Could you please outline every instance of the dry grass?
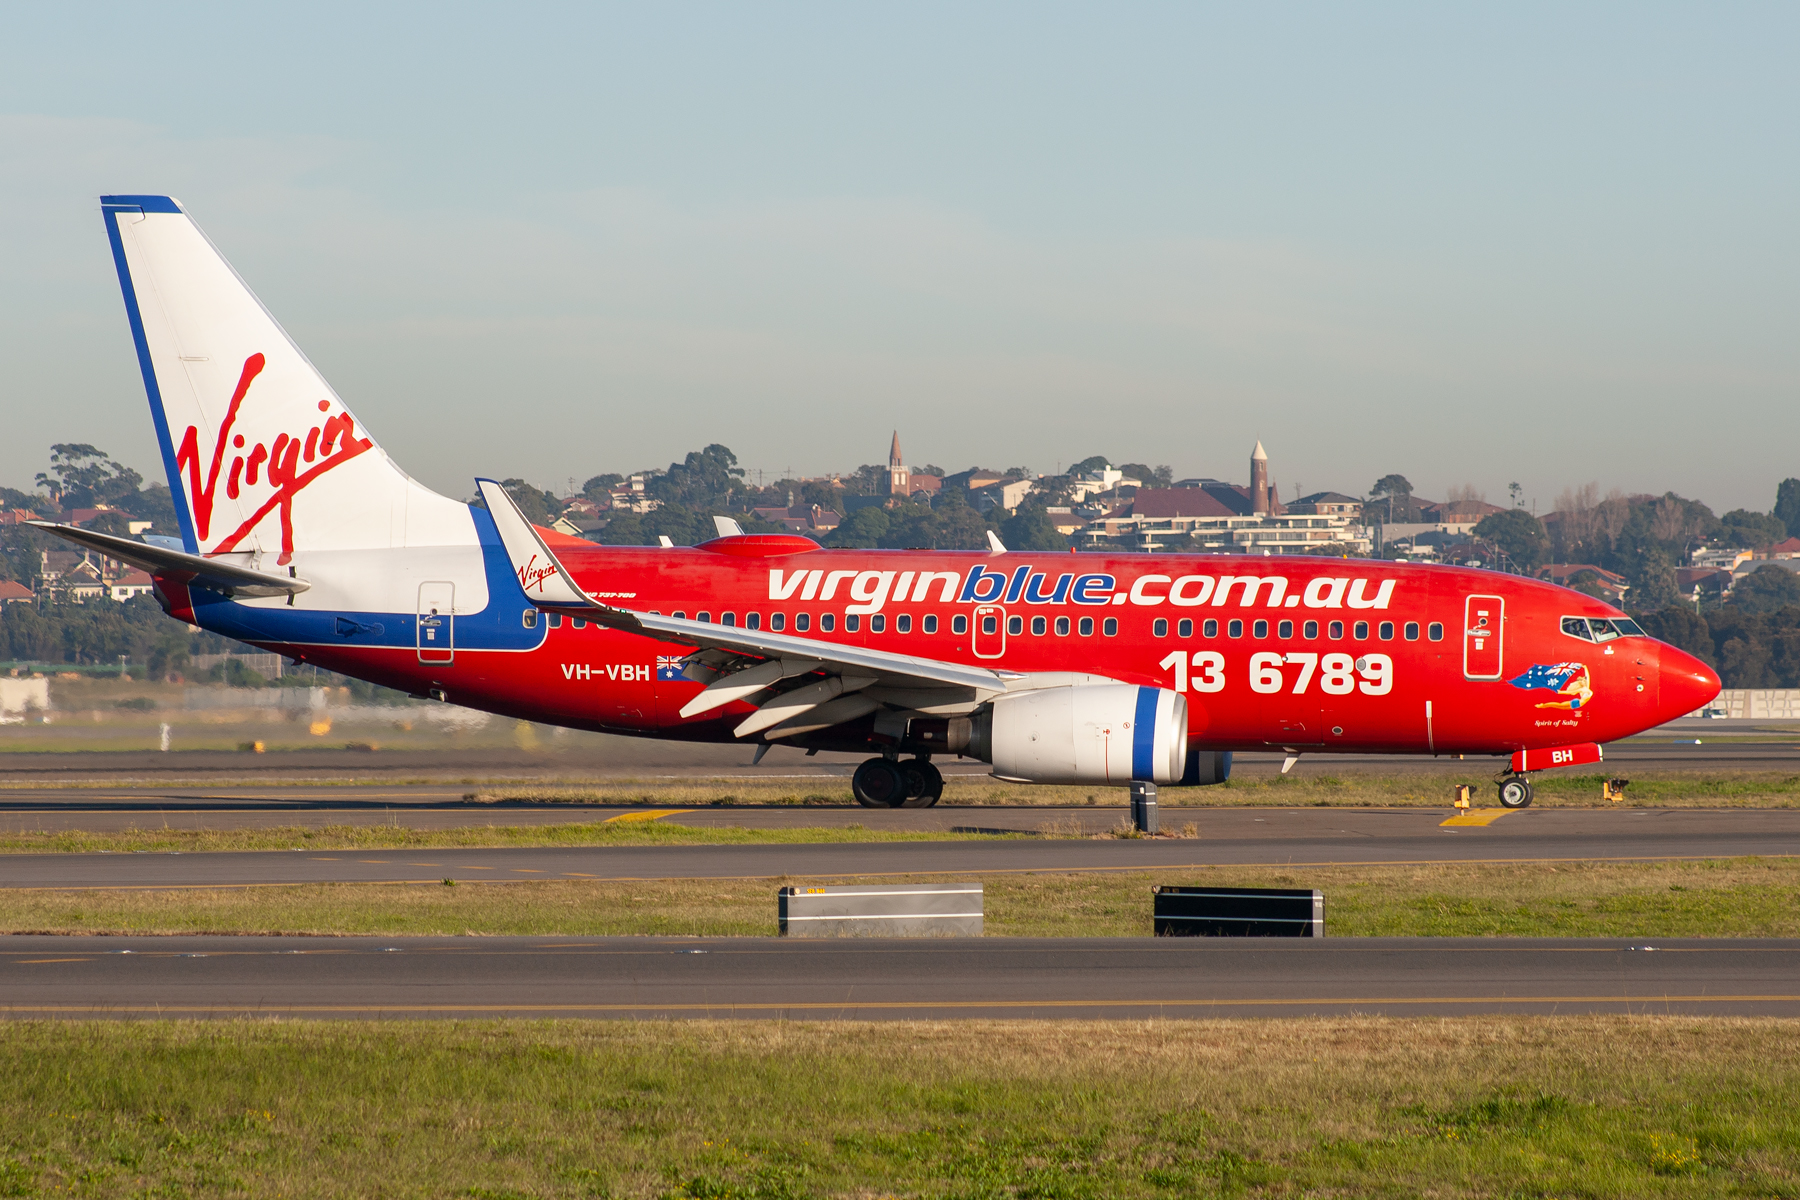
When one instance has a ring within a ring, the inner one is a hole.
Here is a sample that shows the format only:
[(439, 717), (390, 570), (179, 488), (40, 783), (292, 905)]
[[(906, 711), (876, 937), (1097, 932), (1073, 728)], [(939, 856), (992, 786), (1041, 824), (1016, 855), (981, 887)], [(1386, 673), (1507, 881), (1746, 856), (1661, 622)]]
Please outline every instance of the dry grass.
[[(1150, 889), (1159, 882), (1319, 888), (1326, 893), (1327, 930), (1331, 936), (1800, 936), (1800, 859), (1738, 859), (1679, 863), (1474, 864), (1287, 869), (1216, 866), (1171, 872), (985, 875), (985, 928), (989, 936), (1147, 936), (1150, 932)], [(773, 936), (776, 932), (776, 886), (808, 882), (800, 877), (779, 880), (549, 881), (456, 885), (327, 884), (153, 891), (0, 891), (0, 931), (172, 933), (219, 932), (288, 933)], [(831, 882), (944, 882), (949, 875), (908, 875)]]
[(0, 1072), (9, 1082), (0, 1122), (0, 1189), (11, 1195), (617, 1197), (1184, 1197), (1200, 1195), (1685, 1197), (1707, 1195), (1794, 1196), (1800, 1184), (1800, 1023), (1773, 1020), (1482, 1017), (1465, 1019), (1022, 1023), (301, 1023), (13, 1024), (0, 1029)]
[[(1389, 774), (1327, 773), (1329, 766), (1301, 767), (1289, 775), (1239, 773), (1226, 786), (1160, 789), (1159, 807), (1317, 806), (1338, 807), (1449, 806), (1454, 783), (1474, 784), (1480, 803), (1491, 804), (1496, 767), (1492, 763), (1444, 763), (1439, 771)], [(847, 781), (809, 779), (704, 781), (677, 783), (644, 780), (582, 785), (526, 784), (477, 788), (468, 797), (477, 800), (524, 800), (547, 804), (652, 805), (690, 807), (746, 805), (854, 804)], [(1794, 807), (1800, 804), (1800, 775), (1793, 772), (1659, 772), (1633, 777), (1628, 802), (1636, 807)], [(957, 805), (1058, 806), (1125, 806), (1129, 798), (1125, 788), (1016, 785), (983, 777), (950, 779), (942, 802)], [(1545, 806), (1613, 807), (1600, 796), (1604, 775), (1563, 775), (1548, 773), (1535, 777), (1536, 803)]]

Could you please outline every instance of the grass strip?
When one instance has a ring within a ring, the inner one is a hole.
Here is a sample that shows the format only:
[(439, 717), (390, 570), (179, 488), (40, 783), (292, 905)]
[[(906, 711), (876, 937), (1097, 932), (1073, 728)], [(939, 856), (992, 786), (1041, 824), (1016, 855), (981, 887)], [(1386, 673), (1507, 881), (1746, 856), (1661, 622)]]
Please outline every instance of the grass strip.
[(1749, 1019), (1472, 1017), (1456, 1019), (1321, 1019), (1296, 1021), (843, 1023), (724, 1022), (20, 1023), (0, 1027), (0, 1073), (9, 1083), (0, 1114), (0, 1191), (7, 1195), (403, 1197), (1181, 1197), (1227, 1195), (1632, 1197), (1791, 1196), (1800, 1182), (1800, 1022)]
[(113, 831), (49, 830), (0, 833), (0, 853), (35, 853), (286, 850), (371, 850), (547, 846), (724, 845), (993, 840), (997, 838), (1035, 836), (1028, 834), (882, 830), (855, 823), (843, 826), (754, 829), (685, 826), (658, 820), (626, 820), (518, 826), (477, 824), (426, 830), (400, 825), (340, 825), (226, 829), (128, 829)]
[[(1326, 924), (1330, 936), (1480, 936), (1755, 937), (1800, 936), (1800, 859), (1737, 859), (1668, 863), (1450, 864), (1292, 869), (1220, 866), (1174, 871), (988, 875), (984, 881), (985, 929), (989, 936), (1149, 936), (1152, 886), (1162, 883), (1321, 888), (1326, 894)], [(777, 885), (809, 882), (797, 877), (779, 880), (538, 881), (452, 885), (315, 884), (241, 888), (111, 891), (0, 890), (0, 932), (245, 933), (335, 933), (381, 935), (775, 936)], [(831, 880), (838, 883), (943, 882), (949, 875), (910, 875)]]
[[(1444, 762), (1441, 771), (1385, 774), (1352, 772), (1330, 773), (1303, 765), (1290, 775), (1240, 773), (1224, 785), (1196, 788), (1163, 788), (1158, 797), (1160, 807), (1442, 807), (1449, 804), (1454, 783), (1474, 785), (1478, 804), (1495, 805), (1495, 764)], [(692, 807), (750, 804), (854, 804), (847, 782), (810, 780), (658, 782), (624, 780), (591, 785), (526, 784), (478, 788), (468, 794), (475, 801), (522, 800), (547, 804), (645, 804)], [(1632, 807), (1800, 807), (1800, 773), (1789, 771), (1689, 772), (1661, 770), (1634, 774), (1627, 794)], [(1051, 806), (1127, 805), (1127, 789), (1092, 786), (1018, 785), (982, 777), (974, 780), (955, 778), (947, 781), (943, 803), (958, 805)], [(1543, 774), (1532, 779), (1539, 806), (1615, 807), (1601, 796), (1601, 784), (1615, 774)]]

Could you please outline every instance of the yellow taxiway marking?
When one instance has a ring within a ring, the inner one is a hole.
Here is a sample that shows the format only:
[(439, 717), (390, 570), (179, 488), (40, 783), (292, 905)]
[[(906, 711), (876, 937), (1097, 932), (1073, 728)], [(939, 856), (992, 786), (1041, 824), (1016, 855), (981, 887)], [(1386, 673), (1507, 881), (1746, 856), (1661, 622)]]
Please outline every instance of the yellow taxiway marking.
[(58, 958), (27, 960), (14, 960), (16, 965), (28, 965), (58, 963), (81, 962), (91, 961), (85, 957), (77, 957), (75, 958)]
[(653, 809), (636, 812), (630, 812), (607, 818), (601, 823), (614, 823), (640, 821), (652, 821), (664, 817), (694, 811), (685, 809)]
[(1462, 812), (1441, 822), (1440, 826), (1451, 827), (1484, 827), (1490, 825), (1511, 811), (1506, 809), (1484, 809)]
[(391, 865), (390, 860), (356, 860), (360, 863), (376, 865)]
[(968, 1010), (1127, 1008), (1140, 1009), (1398, 1005), (1591, 1004), (1650, 1005), (1654, 1004), (1791, 1003), (1800, 1000), (1800, 994), (1616, 995), (1485, 996), (1266, 998), (1206, 998), (1051, 1000), (1038, 999), (966, 1001), (922, 999), (913, 1001), (846, 1001), (719, 1003), (509, 1004), (436, 1004), (232, 1005), (0, 1005), (0, 1013), (140, 1013), (169, 1014), (242, 1012), (333, 1013), (382, 1012), (386, 1013), (535, 1012), (556, 1013), (814, 1011), (939, 1009)]
[(515, 868), (511, 870), (515, 873), (525, 873), (538, 874), (545, 873), (540, 870), (532, 869)]

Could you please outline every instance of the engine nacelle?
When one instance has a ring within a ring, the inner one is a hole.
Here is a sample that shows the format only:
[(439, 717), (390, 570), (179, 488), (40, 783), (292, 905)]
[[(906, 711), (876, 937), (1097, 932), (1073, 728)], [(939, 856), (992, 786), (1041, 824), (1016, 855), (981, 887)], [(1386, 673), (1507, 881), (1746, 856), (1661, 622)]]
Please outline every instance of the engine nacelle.
[(969, 753), (993, 764), (996, 776), (1025, 782), (1123, 784), (1136, 779), (1170, 785), (1182, 780), (1187, 763), (1188, 712), (1185, 696), (1164, 688), (1108, 683), (1053, 687), (1002, 695), (972, 721)]

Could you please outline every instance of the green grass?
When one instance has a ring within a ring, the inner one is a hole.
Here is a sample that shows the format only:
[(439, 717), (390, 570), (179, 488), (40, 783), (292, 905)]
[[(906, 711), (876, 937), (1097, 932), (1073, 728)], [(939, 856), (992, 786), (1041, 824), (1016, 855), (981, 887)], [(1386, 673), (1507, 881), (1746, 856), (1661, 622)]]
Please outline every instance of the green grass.
[(398, 825), (341, 825), (227, 829), (130, 829), (111, 831), (68, 830), (0, 832), (0, 853), (35, 853), (282, 850), (383, 850), (476, 847), (676, 845), (725, 845), (985, 840), (1028, 835), (885, 830), (854, 823), (845, 826), (762, 829), (690, 827), (659, 820), (627, 820), (519, 826), (476, 824), (439, 829), (420, 829)]
[[(1325, 892), (1329, 936), (1800, 936), (1800, 859), (1735, 859), (1676, 863), (1540, 863), (1306, 868), (1206, 867), (1179, 871), (985, 874), (985, 930), (989, 936), (1149, 936), (1152, 886), (1159, 883), (1214, 883), (1240, 886), (1317, 887)], [(0, 889), (0, 932), (339, 933), (394, 935), (776, 935), (776, 885), (808, 881), (795, 879), (602, 881), (568, 880), (442, 885), (323, 884), (211, 889), (54, 891)], [(834, 882), (944, 881), (942, 874), (844, 879)]]
[(1487, 1017), (1444, 1020), (1343, 1019), (1270, 1022), (654, 1023), (17, 1023), (0, 1028), (0, 1194), (24, 1196), (585, 1197), (1030, 1197), (1373, 1196), (1615, 1197), (1794, 1196), (1800, 1183), (1800, 1023), (1772, 1020)]

